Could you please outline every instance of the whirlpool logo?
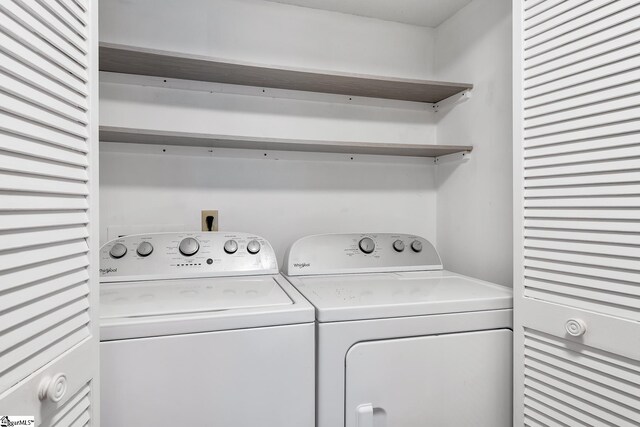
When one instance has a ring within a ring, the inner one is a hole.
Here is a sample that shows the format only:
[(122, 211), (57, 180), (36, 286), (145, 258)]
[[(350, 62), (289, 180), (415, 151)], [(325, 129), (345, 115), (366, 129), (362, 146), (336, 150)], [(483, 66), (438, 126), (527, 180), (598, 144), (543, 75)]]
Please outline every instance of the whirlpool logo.
[[(108, 274), (117, 272), (117, 268), (100, 268), (99, 271), (101, 275), (106, 275)], [(1, 425), (0, 423), (0, 427), (5, 427)]]
[(35, 417), (31, 416), (0, 416), (0, 427), (26, 426), (35, 426)]
[(310, 263), (306, 263), (302, 262), (304, 263), (293, 263), (294, 267), (302, 269), (303, 268), (310, 267)]

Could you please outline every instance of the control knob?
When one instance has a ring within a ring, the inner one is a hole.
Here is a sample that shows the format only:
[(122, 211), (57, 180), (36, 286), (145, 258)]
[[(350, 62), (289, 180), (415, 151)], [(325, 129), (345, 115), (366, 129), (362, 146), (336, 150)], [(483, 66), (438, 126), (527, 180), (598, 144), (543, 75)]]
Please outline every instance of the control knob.
[(411, 245), (412, 250), (415, 252), (421, 252), (423, 247), (421, 242), (417, 240), (414, 240)]
[(110, 256), (116, 259), (122, 258), (127, 252), (127, 249), (125, 245), (121, 243), (115, 243), (109, 252)]
[(153, 252), (153, 248), (152, 244), (146, 241), (143, 241), (138, 245), (137, 250), (137, 254), (142, 257), (146, 257), (152, 253)]
[(260, 243), (256, 240), (251, 240), (247, 245), (247, 251), (252, 254), (257, 254), (260, 250), (261, 248)]
[(238, 248), (238, 243), (234, 240), (227, 240), (224, 245), (224, 251), (228, 254), (232, 254), (236, 252)]
[(375, 244), (373, 240), (371, 238), (365, 237), (366, 238), (362, 238), (359, 242), (359, 247), (363, 253), (369, 254), (373, 252), (375, 248)]
[(405, 247), (405, 245), (403, 241), (401, 240), (395, 240), (393, 244), (393, 248), (398, 252), (400, 252), (404, 251)]
[(187, 256), (192, 256), (198, 252), (199, 248), (199, 242), (195, 238), (187, 237), (180, 242), (179, 246), (179, 250), (182, 255)]

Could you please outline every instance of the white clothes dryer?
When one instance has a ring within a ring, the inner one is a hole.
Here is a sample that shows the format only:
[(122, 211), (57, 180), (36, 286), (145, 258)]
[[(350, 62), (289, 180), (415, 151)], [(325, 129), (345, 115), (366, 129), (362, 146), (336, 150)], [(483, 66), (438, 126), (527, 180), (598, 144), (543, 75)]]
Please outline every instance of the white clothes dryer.
[(445, 426), (458, 427), (506, 427), (512, 425), (512, 289), (443, 270), (440, 258), (434, 247), (423, 237), (401, 234), (331, 234), (305, 237), (294, 243), (286, 255), (283, 271), (291, 283), (315, 306), (317, 322), (317, 427)]
[(310, 427), (314, 426), (314, 308), (279, 274), (275, 254), (267, 240), (251, 234), (219, 232), (215, 233), (163, 233), (125, 236), (105, 244), (100, 251), (101, 301), (101, 426), (106, 427), (126, 426), (153, 427), (164, 425)]

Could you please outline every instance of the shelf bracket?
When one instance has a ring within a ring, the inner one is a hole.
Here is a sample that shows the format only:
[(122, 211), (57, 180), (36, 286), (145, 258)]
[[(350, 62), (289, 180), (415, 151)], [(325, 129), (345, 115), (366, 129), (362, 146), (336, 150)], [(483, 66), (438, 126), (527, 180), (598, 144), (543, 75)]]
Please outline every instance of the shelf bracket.
[(471, 151), (463, 151), (459, 152), (435, 157), (433, 159), (434, 164), (437, 165), (446, 163), (461, 162), (467, 161), (471, 155)]
[(438, 112), (442, 110), (451, 108), (454, 106), (471, 98), (472, 94), (471, 90), (466, 90), (462, 92), (451, 96), (439, 102), (433, 104), (432, 107), (434, 112)]

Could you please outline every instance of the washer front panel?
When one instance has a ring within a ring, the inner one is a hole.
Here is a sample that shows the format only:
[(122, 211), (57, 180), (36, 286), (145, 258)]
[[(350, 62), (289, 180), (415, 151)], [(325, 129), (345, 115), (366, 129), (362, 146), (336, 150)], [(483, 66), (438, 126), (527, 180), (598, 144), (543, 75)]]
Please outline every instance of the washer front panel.
[[(100, 251), (100, 282), (208, 277), (274, 274), (279, 273), (275, 253), (269, 242), (262, 237), (246, 233), (220, 232), (178, 232), (176, 233), (159, 233), (131, 235), (113, 240), (105, 244)], [(229, 246), (237, 249), (232, 253), (228, 252)], [(251, 253), (248, 249), (255, 251), (258, 247), (258, 253)], [(153, 248), (149, 254), (149, 244)], [(228, 244), (235, 241), (236, 245)]]
[(419, 236), (404, 234), (378, 233), (363, 234), (354, 233), (350, 234), (329, 234), (308, 236), (300, 239), (293, 244), (286, 255), (282, 271), (289, 276), (338, 274), (353, 273), (438, 270), (443, 268), (439, 255), (433, 245), (427, 240)]
[(127, 339), (100, 343), (101, 393), (101, 425), (105, 427), (206, 426), (237, 427), (314, 427), (315, 409), (314, 324), (309, 323), (292, 325), (166, 336), (149, 339)]

